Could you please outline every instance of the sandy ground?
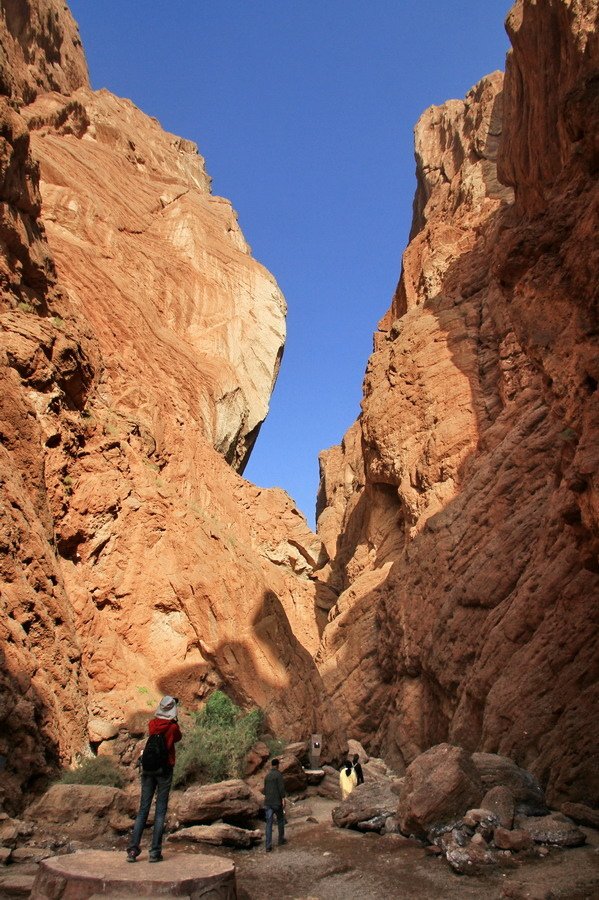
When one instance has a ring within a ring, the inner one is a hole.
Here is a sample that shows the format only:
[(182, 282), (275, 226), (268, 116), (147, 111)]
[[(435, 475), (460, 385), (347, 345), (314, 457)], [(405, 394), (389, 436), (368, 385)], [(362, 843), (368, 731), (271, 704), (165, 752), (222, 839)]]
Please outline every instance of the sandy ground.
[(599, 900), (599, 832), (584, 828), (589, 843), (583, 848), (553, 851), (543, 860), (529, 860), (515, 864), (512, 868), (493, 871), (483, 876), (460, 876), (453, 873), (445, 861), (428, 855), (423, 847), (399, 846), (393, 838), (336, 828), (332, 824), (330, 812), (336, 803), (312, 797), (308, 802), (316, 822), (307, 822), (305, 817), (289, 820), (286, 833), (288, 844), (267, 854), (263, 845), (247, 851), (230, 851), (216, 847), (213, 852), (232, 858), (236, 863), (239, 900), (392, 900), (460, 900), (464, 898), (485, 898), (489, 900), (510, 896), (521, 898), (563, 900)]

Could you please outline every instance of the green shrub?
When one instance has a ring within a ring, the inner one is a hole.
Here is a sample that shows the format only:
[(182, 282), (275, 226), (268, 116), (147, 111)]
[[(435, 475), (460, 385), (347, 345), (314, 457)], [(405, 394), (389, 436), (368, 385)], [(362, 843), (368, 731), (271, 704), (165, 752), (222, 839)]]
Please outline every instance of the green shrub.
[(204, 783), (216, 782), (243, 775), (244, 761), (249, 750), (256, 741), (262, 725), (262, 713), (258, 708), (245, 714), (224, 692), (216, 691), (210, 697), (202, 711), (192, 714), (193, 724), (184, 734), (182, 742), (177, 749), (177, 760), (174, 773), (175, 786), (195, 780)]
[(90, 757), (80, 761), (76, 769), (64, 771), (59, 782), (63, 784), (106, 785), (119, 788), (123, 786), (123, 778), (116, 764), (110, 759), (106, 757)]
[(285, 748), (286, 744), (284, 740), (274, 737), (269, 737), (264, 741), (269, 750), (271, 757), (276, 757), (280, 756)]

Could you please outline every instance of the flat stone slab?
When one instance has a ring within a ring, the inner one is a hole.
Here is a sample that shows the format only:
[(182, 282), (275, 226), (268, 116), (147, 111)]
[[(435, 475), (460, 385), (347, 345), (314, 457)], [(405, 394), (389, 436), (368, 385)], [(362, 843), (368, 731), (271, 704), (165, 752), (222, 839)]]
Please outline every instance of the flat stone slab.
[(160, 864), (139, 860), (134, 864), (128, 863), (124, 852), (102, 851), (80, 851), (73, 854), (54, 857), (41, 862), (29, 900), (90, 900), (94, 895), (135, 898), (176, 897), (194, 900), (237, 900), (235, 866), (230, 860), (217, 856), (198, 854), (168, 854)]

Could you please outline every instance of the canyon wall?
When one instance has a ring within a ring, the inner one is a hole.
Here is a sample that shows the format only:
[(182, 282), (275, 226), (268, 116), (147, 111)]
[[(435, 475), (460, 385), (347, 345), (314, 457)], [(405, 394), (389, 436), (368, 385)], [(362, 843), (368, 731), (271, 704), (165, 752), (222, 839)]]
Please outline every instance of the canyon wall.
[(446, 739), (470, 748), (507, 754), (540, 777), (552, 803), (568, 798), (599, 804), (598, 748), (599, 450), (599, 344), (597, 296), (599, 183), (598, 7), (583, 0), (518, 0), (506, 23), (512, 44), (504, 80), (500, 72), (483, 79), (464, 99), (426, 110), (415, 129), (417, 183), (412, 230), (396, 295), (376, 334), (365, 378), (361, 417), (340, 446), (322, 453), (318, 527), (332, 560), (321, 573), (339, 597), (330, 610), (317, 659), (325, 690), (341, 712), (346, 728), (401, 768), (427, 747)]
[(261, 706), (276, 732), (295, 739), (313, 727), (333, 732), (330, 717), (316, 718), (321, 686), (313, 660), (319, 637), (318, 587), (311, 574), (325, 560), (323, 547), (283, 491), (257, 489), (239, 476), (264, 418), (281, 359), (285, 333), (285, 302), (273, 277), (253, 259), (228, 201), (212, 195), (203, 160), (192, 143), (167, 132), (128, 101), (90, 88), (76, 25), (60, 0), (3, 4), (0, 35), (3, 51), (0, 239), (1, 368), (0, 475), (3, 492), (0, 526), (1, 603), (0, 754), (7, 760), (0, 797), (9, 810), (17, 808), (22, 794), (126, 724), (144, 721), (162, 693), (177, 694), (191, 709), (216, 686), (222, 686), (240, 703)]

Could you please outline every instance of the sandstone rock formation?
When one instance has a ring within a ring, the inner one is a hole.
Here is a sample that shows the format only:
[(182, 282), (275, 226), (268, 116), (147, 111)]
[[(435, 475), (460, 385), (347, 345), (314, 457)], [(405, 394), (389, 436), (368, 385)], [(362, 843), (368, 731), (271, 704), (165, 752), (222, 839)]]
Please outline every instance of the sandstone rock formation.
[(331, 610), (317, 659), (326, 690), (342, 710), (347, 730), (402, 768), (429, 746), (447, 739), (466, 748), (507, 754), (538, 776), (552, 802), (567, 798), (599, 804), (596, 752), (599, 745), (597, 657), (599, 426), (599, 341), (597, 337), (597, 133), (598, 4), (518, 0), (506, 22), (512, 43), (504, 82), (499, 72), (483, 79), (464, 99), (426, 110), (416, 128), (417, 187), (411, 242), (404, 255), (402, 276), (390, 310), (379, 325), (365, 378), (362, 414), (339, 447), (322, 454), (319, 528), (333, 561), (322, 574), (339, 597)]
[(331, 722), (316, 719), (321, 690), (313, 659), (320, 635), (313, 570), (326, 561), (322, 546), (283, 491), (262, 491), (239, 477), (265, 414), (281, 358), (285, 329), (285, 302), (272, 276), (252, 258), (229, 202), (211, 195), (203, 161), (192, 143), (165, 132), (131, 103), (90, 89), (76, 28), (64, 4), (55, 0), (3, 4), (0, 35), (6, 63), (2, 76), (1, 118), (0, 299), (1, 308), (0, 471), (4, 498), (0, 528), (1, 605), (0, 754), (9, 759), (0, 798), (14, 810), (21, 792), (99, 742), (99, 753), (118, 727), (144, 718), (162, 693), (175, 694), (192, 707), (216, 685), (223, 685), (239, 703), (263, 706), (274, 730), (288, 738), (304, 737), (309, 728), (333, 732)]

